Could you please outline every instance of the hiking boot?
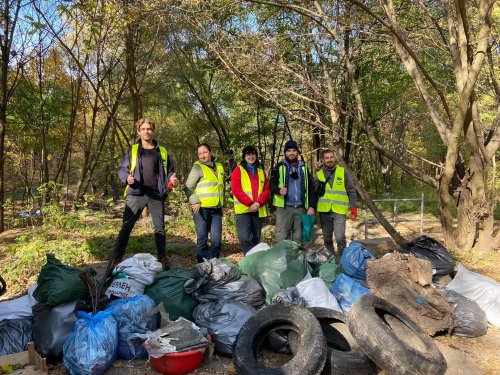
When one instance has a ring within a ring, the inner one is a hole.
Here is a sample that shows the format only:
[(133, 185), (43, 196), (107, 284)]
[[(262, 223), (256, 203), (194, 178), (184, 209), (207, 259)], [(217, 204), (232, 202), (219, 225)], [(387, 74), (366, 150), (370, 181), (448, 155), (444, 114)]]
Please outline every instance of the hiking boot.
[(167, 271), (171, 269), (171, 267), (169, 266), (167, 258), (166, 257), (158, 260), (162, 265), (162, 269), (163, 271)]

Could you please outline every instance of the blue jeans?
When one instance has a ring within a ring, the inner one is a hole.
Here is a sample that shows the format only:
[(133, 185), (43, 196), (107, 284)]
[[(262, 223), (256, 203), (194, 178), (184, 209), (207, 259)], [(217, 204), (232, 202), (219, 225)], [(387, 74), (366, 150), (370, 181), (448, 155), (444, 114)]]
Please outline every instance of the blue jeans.
[[(222, 208), (205, 208), (201, 207), (199, 213), (192, 213), (196, 228), (197, 240), (197, 259), (198, 263), (202, 263), (204, 258), (208, 259), (220, 257), (222, 234)], [(208, 238), (210, 232), (211, 249), (209, 251), (208, 242)]]

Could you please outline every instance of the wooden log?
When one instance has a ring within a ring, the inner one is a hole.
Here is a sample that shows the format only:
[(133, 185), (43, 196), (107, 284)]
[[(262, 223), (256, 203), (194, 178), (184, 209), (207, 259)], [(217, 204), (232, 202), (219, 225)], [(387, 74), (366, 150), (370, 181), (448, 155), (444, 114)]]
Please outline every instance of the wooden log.
[(430, 261), (416, 258), (414, 255), (395, 252), (379, 259), (368, 261), (366, 271), (368, 287), (374, 294), (386, 300), (399, 308), (420, 326), (426, 332), (431, 335), (441, 331), (446, 331), (450, 332), (454, 325), (454, 320), (451, 315), (452, 310), (447, 301), (432, 285), (432, 266)]

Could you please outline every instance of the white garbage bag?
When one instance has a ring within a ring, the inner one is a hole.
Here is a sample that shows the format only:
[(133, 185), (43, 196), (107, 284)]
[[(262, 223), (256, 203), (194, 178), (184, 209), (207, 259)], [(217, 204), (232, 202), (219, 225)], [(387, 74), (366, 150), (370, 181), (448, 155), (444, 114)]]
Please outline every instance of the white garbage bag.
[(447, 290), (452, 290), (476, 302), (482, 310), (486, 313), (486, 317), (489, 323), (497, 327), (500, 327), (500, 284), (494, 280), (480, 274), (467, 270), (460, 262), (458, 265), (458, 272), (454, 278), (446, 287)]
[(162, 264), (152, 255), (148, 253), (139, 253), (130, 258), (126, 259), (115, 267), (113, 272), (116, 276), (111, 284), (105, 292), (106, 296), (110, 297), (112, 295), (122, 298), (129, 298), (144, 294), (145, 287), (153, 283), (156, 274), (162, 271)]
[(316, 277), (312, 278), (306, 279), (297, 284), (296, 288), (299, 292), (299, 296), (305, 300), (306, 307), (322, 307), (342, 312), (342, 310), (339, 305), (336, 299), (330, 291), (327, 285), (321, 278)]

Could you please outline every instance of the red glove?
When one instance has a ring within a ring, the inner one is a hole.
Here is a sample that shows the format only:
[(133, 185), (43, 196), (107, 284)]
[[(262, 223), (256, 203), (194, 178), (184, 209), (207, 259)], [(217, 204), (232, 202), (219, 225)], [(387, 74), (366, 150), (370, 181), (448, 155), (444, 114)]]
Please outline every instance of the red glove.
[(351, 220), (355, 220), (358, 214), (357, 208), (352, 207), (352, 208), (349, 209), (350, 213), (350, 216)]

